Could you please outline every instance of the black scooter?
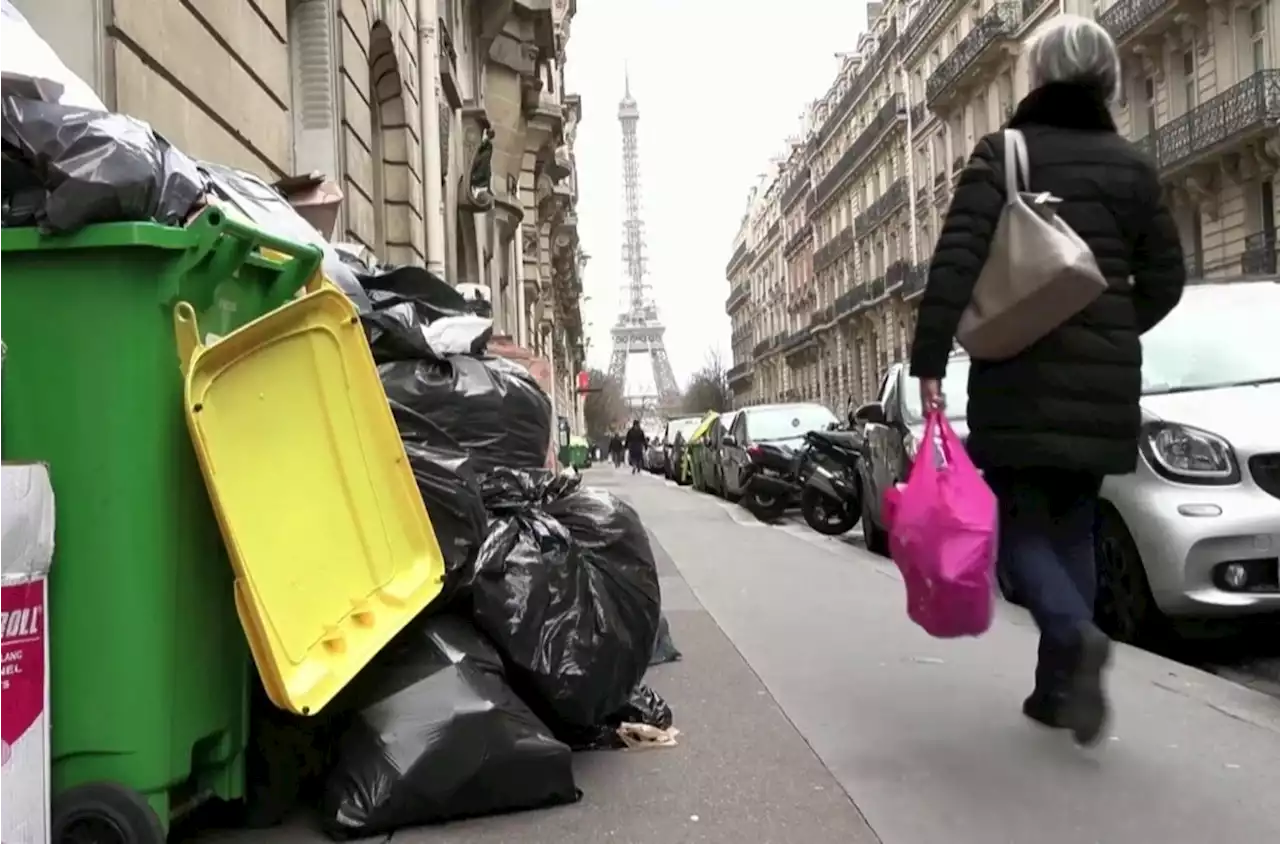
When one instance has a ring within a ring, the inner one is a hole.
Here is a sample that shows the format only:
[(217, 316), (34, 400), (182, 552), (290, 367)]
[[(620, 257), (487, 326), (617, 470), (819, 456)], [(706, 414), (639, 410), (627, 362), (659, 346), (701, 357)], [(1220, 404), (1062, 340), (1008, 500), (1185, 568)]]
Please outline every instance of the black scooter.
[(805, 437), (805, 446), (798, 456), (795, 474), (800, 485), (800, 508), (806, 523), (822, 535), (834, 536), (843, 534), (855, 527), (861, 516), (862, 491), (858, 473), (858, 465), (862, 458), (861, 438), (853, 431), (836, 428), (831, 430), (808, 432)]
[(770, 443), (756, 443), (747, 448), (748, 463), (744, 468), (742, 504), (754, 515), (763, 521), (775, 520), (796, 502), (800, 489), (794, 474), (796, 458), (793, 449)]

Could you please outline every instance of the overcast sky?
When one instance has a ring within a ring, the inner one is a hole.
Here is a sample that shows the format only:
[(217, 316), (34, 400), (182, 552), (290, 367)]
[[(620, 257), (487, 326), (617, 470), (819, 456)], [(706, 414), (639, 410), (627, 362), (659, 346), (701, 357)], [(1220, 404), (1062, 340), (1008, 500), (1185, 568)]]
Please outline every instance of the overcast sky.
[(625, 272), (621, 262), (622, 185), (620, 129), (617, 116), (626, 63), (640, 114), (638, 142), (651, 286), (667, 330), (666, 347), (681, 386), (715, 348), (730, 366), (729, 325), (723, 306), (729, 290), (723, 273), (750, 189), (772, 156), (784, 152), (786, 135), (797, 133), (804, 104), (826, 92), (838, 67), (835, 52), (852, 50), (865, 25), (865, 4), (838, 0), (793, 0), (783, 3), (742, 0), (583, 0), (573, 21), (567, 52), (567, 90), (582, 95), (584, 116), (575, 142), (580, 192), (578, 211), (581, 242), (591, 259), (585, 271), (583, 317), (588, 323), (590, 365), (607, 369), (611, 345), (609, 330), (616, 320)]

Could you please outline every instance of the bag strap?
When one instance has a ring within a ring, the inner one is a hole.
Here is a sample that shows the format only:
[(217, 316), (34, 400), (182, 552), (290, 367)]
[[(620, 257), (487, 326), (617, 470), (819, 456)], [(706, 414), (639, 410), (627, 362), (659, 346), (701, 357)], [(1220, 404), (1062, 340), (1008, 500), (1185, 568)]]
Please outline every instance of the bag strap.
[(1019, 196), (1019, 175), (1023, 185), (1029, 189), (1029, 159), (1026, 147), (1025, 137), (1021, 131), (1016, 129), (1003, 129), (1004, 147), (1004, 161), (1006, 196), (1006, 204), (1014, 204)]

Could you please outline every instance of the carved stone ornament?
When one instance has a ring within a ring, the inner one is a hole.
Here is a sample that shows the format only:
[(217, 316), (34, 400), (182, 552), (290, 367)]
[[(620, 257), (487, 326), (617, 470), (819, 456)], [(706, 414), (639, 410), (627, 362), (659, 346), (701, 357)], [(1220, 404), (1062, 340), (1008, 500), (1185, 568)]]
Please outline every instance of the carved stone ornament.
[(536, 261), (538, 249), (538, 235), (533, 225), (525, 225), (522, 230), (522, 249), (523, 257), (527, 260)]
[(484, 148), (486, 144), (485, 129), (489, 124), (484, 108), (469, 103), (459, 112), (463, 141), (462, 166), (458, 175), (457, 195), (459, 209), (473, 213), (482, 213), (491, 210), (494, 204), (493, 188), (483, 179), (478, 179), (486, 168), (491, 168), (492, 156), (492, 142), (487, 140), (487, 152)]

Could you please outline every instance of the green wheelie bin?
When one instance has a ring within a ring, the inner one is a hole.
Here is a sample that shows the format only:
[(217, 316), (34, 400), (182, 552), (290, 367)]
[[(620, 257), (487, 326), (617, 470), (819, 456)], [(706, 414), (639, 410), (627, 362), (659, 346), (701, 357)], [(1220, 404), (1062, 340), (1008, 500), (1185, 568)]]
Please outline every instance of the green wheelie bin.
[(47, 462), (57, 502), (55, 561), (50, 577), (53, 819), (54, 844), (80, 838), (122, 844), (163, 842), (170, 820), (210, 796), (231, 800), (243, 797), (250, 660), (233, 602), (233, 575), (183, 416), (182, 385), (173, 327), (174, 303), (191, 302), (203, 330), (224, 334), (288, 302), (318, 271), (321, 250), (272, 237), (211, 207), (184, 229), (145, 223), (102, 223), (69, 235), (47, 236), (34, 229), (5, 229), (0, 237), (4, 272), (0, 332), (6, 344), (2, 441), (4, 459)]

